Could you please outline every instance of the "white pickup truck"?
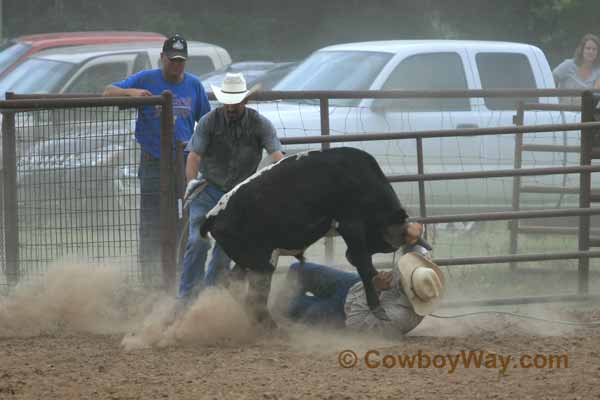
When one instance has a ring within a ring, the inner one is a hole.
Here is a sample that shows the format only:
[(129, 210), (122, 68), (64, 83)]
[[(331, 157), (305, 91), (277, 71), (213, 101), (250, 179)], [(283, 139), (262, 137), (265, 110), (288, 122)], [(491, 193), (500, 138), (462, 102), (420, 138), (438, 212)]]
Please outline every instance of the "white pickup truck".
[[(525, 89), (556, 88), (550, 67), (542, 51), (533, 45), (504, 42), (438, 40), (400, 40), (343, 44), (327, 47), (314, 52), (272, 90), (412, 90)], [(423, 98), (415, 99), (330, 99), (330, 130), (332, 135), (377, 132), (406, 132), (428, 130), (501, 126), (513, 125), (517, 98)], [(424, 139), (425, 173), (514, 168), (515, 135)], [(471, 210), (475, 207), (491, 209), (509, 208), (513, 181), (509, 178), (427, 183), (427, 202), (434, 208)], [(289, 100), (255, 104), (256, 108), (273, 122), (281, 137), (320, 135), (320, 119), (319, 102), (315, 100)], [(414, 140), (360, 142), (331, 144), (360, 147), (374, 154), (387, 174), (416, 173), (416, 148)], [(523, 167), (537, 167), (577, 162), (578, 154), (554, 153), (523, 153)], [(526, 112), (524, 124), (541, 124), (579, 121), (579, 113)], [(554, 132), (545, 134), (525, 134), (525, 142), (578, 145), (578, 132)], [(574, 175), (568, 180), (562, 176), (527, 178), (539, 183), (564, 185), (578, 181)], [(403, 198), (413, 205), (418, 201), (416, 184), (402, 184)], [(529, 102), (558, 103), (557, 97), (524, 100)], [(319, 145), (298, 145), (288, 147), (290, 151), (319, 147)], [(556, 204), (556, 196), (545, 196), (551, 204)]]
[[(107, 84), (124, 79), (128, 76), (145, 69), (159, 68), (163, 42), (141, 43), (127, 43), (61, 47), (40, 52), (29, 58), (0, 80), (0, 93), (13, 92), (20, 94), (43, 93), (58, 93), (62, 94), (77, 93), (101, 94)], [(188, 41), (188, 58), (186, 62), (186, 71), (199, 76), (231, 64), (231, 58), (228, 52), (222, 47), (212, 44), (194, 41)]]

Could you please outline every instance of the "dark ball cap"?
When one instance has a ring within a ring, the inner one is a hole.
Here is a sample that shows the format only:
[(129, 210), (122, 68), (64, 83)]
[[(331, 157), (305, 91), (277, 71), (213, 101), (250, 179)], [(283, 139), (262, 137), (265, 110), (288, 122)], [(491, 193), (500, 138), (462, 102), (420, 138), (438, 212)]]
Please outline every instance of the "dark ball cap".
[(188, 51), (187, 42), (181, 35), (175, 34), (164, 41), (162, 52), (170, 59), (181, 59), (186, 60), (188, 55)]

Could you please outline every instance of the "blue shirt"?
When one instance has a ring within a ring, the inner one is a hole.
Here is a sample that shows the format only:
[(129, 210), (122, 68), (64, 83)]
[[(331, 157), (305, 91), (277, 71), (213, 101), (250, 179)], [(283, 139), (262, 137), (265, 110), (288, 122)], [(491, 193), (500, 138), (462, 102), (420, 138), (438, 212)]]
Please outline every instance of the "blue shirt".
[[(123, 89), (133, 88), (149, 90), (153, 95), (161, 95), (163, 91), (168, 90), (173, 93), (174, 132), (176, 140), (188, 143), (194, 131), (194, 124), (211, 109), (203, 86), (198, 78), (185, 72), (184, 78), (180, 83), (172, 84), (165, 80), (160, 69), (152, 69), (139, 72), (122, 81), (112, 84)], [(160, 106), (144, 106), (138, 114), (136, 125), (135, 136), (142, 149), (156, 158), (160, 158)]]

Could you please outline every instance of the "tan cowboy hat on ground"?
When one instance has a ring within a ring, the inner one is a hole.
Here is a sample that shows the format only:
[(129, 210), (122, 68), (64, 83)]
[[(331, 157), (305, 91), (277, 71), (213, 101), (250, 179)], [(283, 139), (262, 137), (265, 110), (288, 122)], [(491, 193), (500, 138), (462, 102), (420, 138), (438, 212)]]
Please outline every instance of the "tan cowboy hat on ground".
[(400, 280), (402, 288), (417, 314), (424, 316), (430, 314), (438, 304), (444, 289), (444, 277), (442, 272), (436, 264), (419, 254), (414, 252), (410, 252), (402, 256), (398, 261), (398, 266), (400, 273)]
[(239, 104), (256, 89), (248, 90), (245, 79), (242, 73), (227, 73), (225, 77), (221, 88), (211, 85), (212, 90), (217, 100), (223, 104)]

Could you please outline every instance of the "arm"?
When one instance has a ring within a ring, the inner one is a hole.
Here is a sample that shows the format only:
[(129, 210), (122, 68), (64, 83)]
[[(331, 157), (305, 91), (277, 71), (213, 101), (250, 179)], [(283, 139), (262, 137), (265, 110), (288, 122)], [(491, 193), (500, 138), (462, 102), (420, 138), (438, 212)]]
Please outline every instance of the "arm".
[(552, 70), (552, 72), (556, 86), (558, 87), (559, 83), (565, 79), (569, 72), (570, 68), (571, 61), (569, 60), (565, 60)]
[(108, 85), (103, 92), (103, 96), (152, 96), (152, 93), (145, 89), (129, 88), (122, 88), (112, 85)]
[(189, 183), (191, 180), (196, 179), (199, 171), (199, 167), (201, 159), (201, 156), (197, 153), (193, 151), (190, 151), (187, 159), (185, 171), (186, 177), (186, 181)]
[(144, 80), (143, 78), (147, 72), (143, 71), (136, 74), (132, 75), (125, 79), (121, 81), (112, 83), (106, 87), (103, 93), (103, 96), (151, 96), (152, 94), (149, 90), (145, 89), (146, 85), (143, 84)]
[(200, 163), (202, 160), (202, 156), (206, 151), (209, 143), (208, 124), (207, 119), (208, 115), (204, 115), (197, 124), (191, 138), (186, 147), (186, 149), (189, 153), (187, 160), (185, 170), (186, 180), (189, 184), (190, 180), (196, 179), (199, 171)]
[(283, 152), (281, 151), (276, 151), (268, 155), (271, 157), (273, 163), (275, 163), (284, 158)]
[(283, 158), (284, 158), (283, 147), (277, 135), (276, 131), (271, 122), (267, 119), (261, 116), (261, 120), (262, 125), (259, 129), (261, 140), (262, 145), (269, 155), (273, 163), (277, 162)]

